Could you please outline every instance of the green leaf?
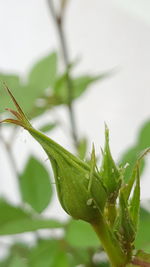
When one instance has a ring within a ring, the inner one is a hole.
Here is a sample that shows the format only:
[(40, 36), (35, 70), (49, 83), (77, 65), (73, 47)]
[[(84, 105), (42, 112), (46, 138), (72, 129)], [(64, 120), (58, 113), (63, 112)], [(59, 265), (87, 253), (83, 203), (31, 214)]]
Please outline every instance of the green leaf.
[(15, 94), (17, 98), (18, 96), (18, 94), (17, 93), (19, 89), (20, 85), (20, 77), (16, 75), (12, 74), (8, 74), (0, 73), (0, 103), (1, 111), (3, 111), (4, 112), (6, 107), (8, 104), (9, 103), (10, 108), (14, 107), (14, 106), (10, 100), (10, 99), (6, 93), (6, 90), (5, 92), (3, 82), (9, 87), (12, 88), (12, 89)]
[(12, 258), (8, 266), (9, 267), (28, 267), (28, 266), (25, 260), (21, 257), (17, 255), (13, 257)]
[[(43, 97), (45, 92), (45, 89), (49, 87), (53, 87), (55, 79), (56, 79), (57, 71), (57, 57), (56, 53), (52, 53), (38, 62), (37, 62), (30, 72), (29, 75), (29, 80), (25, 83), (21, 82), (20, 77), (16, 75), (10, 74), (6, 74), (0, 73), (0, 80), (5, 82), (9, 88), (11, 88), (17, 99), (21, 104), (22, 105), (25, 112), (31, 117), (37, 116), (38, 115), (36, 110), (38, 109), (38, 112), (39, 111), (38, 107), (36, 105), (36, 100), (39, 98)], [(3, 112), (5, 108), (8, 104), (10, 100), (4, 90), (3, 85), (2, 83), (0, 86), (0, 91), (1, 95), (0, 102), (1, 109)], [(44, 112), (48, 107), (45, 101)], [(12, 102), (8, 107), (13, 108)]]
[(56, 78), (57, 70), (57, 54), (54, 52), (37, 62), (30, 72), (29, 75), (29, 84), (38, 86), (37, 87), (37, 90), (43, 92), (43, 89), (45, 89), (51, 86), (53, 86)]
[(37, 246), (38, 247), (33, 248), (31, 251), (29, 258), (29, 266), (34, 267), (42, 267), (46, 266), (51, 267), (69, 267), (69, 263), (67, 254), (63, 249), (63, 247), (59, 241), (55, 240), (41, 240)]
[(30, 213), (19, 207), (14, 206), (1, 199), (0, 202), (0, 235), (8, 235), (26, 232), (29, 232), (34, 231), (38, 229), (47, 229), (60, 228), (64, 225), (55, 220), (48, 219), (44, 219), (40, 217)]
[(77, 221), (71, 220), (68, 225), (66, 229), (66, 234), (65, 238), (70, 245), (73, 246), (80, 248), (98, 247), (100, 244), (98, 239), (96, 235), (91, 226), (87, 223), (83, 221)]
[(150, 252), (150, 212), (143, 208), (141, 208), (140, 213), (140, 217), (138, 230), (135, 242), (135, 245), (136, 249), (143, 249), (147, 252)]
[[(82, 93), (93, 83), (97, 81), (102, 80), (110, 75), (110, 72), (106, 72), (96, 76), (86, 75), (75, 78), (72, 78), (71, 84), (73, 93), (72, 97), (75, 99), (81, 96)], [(65, 72), (63, 75), (58, 78), (55, 84), (54, 90), (54, 94), (55, 94), (60, 97), (61, 100), (62, 98), (62, 103), (67, 103), (67, 98), (68, 100), (67, 94), (68, 96), (67, 83), (67, 75)]]
[(51, 199), (52, 195), (52, 187), (51, 187), (49, 174), (48, 172), (42, 163), (32, 156), (31, 156), (28, 161), (23, 172), (20, 176), (20, 189), (22, 196), (23, 201), (31, 205), (32, 208), (36, 211), (40, 213), (41, 212), (47, 207)]
[[(149, 121), (145, 122), (143, 126), (142, 126), (137, 139), (136, 143), (124, 153), (120, 161), (121, 165), (126, 165), (124, 164), (129, 163), (129, 165), (127, 169), (126, 168), (125, 176), (125, 180), (128, 181), (131, 176), (132, 171), (136, 161), (137, 161), (138, 156), (140, 152), (148, 147), (150, 147), (150, 137), (149, 139), (150, 133), (150, 121), (148, 120)], [(140, 173), (140, 175), (143, 171), (145, 166), (144, 162), (146, 161), (143, 161), (141, 166)]]
[(139, 132), (138, 139), (138, 146), (140, 150), (143, 150), (150, 146), (150, 120), (148, 120), (142, 127)]
[(39, 129), (41, 132), (48, 132), (54, 129), (57, 125), (57, 123), (48, 123), (44, 125)]
[(73, 80), (73, 85), (74, 91), (73, 98), (77, 98), (81, 96), (82, 92), (83, 94), (85, 90), (93, 83), (99, 80), (104, 79), (107, 75), (105, 77), (105, 74), (101, 74), (103, 75), (92, 76), (88, 75), (77, 77), (77, 78)]

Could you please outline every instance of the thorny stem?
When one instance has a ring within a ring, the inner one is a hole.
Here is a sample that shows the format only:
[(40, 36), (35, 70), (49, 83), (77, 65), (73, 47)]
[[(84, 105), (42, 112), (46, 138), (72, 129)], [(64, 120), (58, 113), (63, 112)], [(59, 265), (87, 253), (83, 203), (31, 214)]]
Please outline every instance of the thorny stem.
[(72, 130), (72, 136), (76, 149), (78, 146), (78, 140), (77, 133), (76, 124), (73, 106), (72, 102), (73, 98), (73, 86), (69, 68), (69, 60), (67, 44), (63, 28), (63, 12), (58, 16), (55, 11), (53, 3), (53, 0), (48, 0), (48, 6), (54, 21), (57, 29), (60, 42), (63, 55), (64, 62), (66, 70), (66, 79), (67, 89), (68, 99), (67, 103), (69, 114), (70, 122)]

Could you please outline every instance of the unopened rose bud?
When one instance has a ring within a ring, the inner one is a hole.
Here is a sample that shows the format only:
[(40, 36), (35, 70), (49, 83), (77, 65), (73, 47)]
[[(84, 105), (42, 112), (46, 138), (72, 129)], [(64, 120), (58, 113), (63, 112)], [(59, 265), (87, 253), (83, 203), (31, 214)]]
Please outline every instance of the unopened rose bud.
[[(92, 154), (92, 162), (91, 166), (73, 155), (61, 146), (40, 132), (33, 128), (24, 114), (20, 107), (11, 93), (8, 88), (8, 91), (12, 98), (17, 109), (17, 111), (9, 110), (17, 119), (7, 119), (3, 121), (13, 123), (21, 126), (25, 128), (40, 144), (43, 148), (47, 154), (51, 162), (54, 174), (58, 196), (61, 204), (64, 210), (70, 215), (76, 219), (81, 219), (88, 222), (92, 223), (98, 220), (101, 212), (103, 211), (106, 201), (106, 192), (102, 182), (101, 182), (99, 174), (95, 171), (95, 167), (94, 154)], [(41, 184), (42, 182), (42, 176), (41, 178)]]

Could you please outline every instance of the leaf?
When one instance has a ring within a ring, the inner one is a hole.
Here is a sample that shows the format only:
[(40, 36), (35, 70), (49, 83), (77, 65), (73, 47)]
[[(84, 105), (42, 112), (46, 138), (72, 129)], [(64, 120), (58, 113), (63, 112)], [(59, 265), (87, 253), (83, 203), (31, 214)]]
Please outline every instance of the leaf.
[(4, 111), (6, 107), (8, 104), (8, 102), (11, 109), (13, 106), (12, 102), (10, 102), (10, 99), (6, 93), (4, 89), (4, 87), (3, 83), (7, 84), (8, 87), (12, 88), (12, 89), (16, 96), (16, 98), (18, 94), (17, 93), (19, 89), (20, 85), (20, 77), (16, 75), (12, 74), (8, 74), (0, 73), (0, 106), (2, 111)]
[(0, 235), (8, 235), (26, 232), (29, 232), (34, 231), (40, 229), (48, 229), (59, 228), (63, 227), (63, 224), (58, 222), (59, 221), (48, 219), (44, 219), (38, 216), (35, 216), (35, 214), (32, 214), (26, 211), (22, 208), (17, 206), (14, 206), (5, 201), (6, 200), (1, 199), (0, 202)]
[(139, 132), (138, 139), (138, 146), (140, 150), (143, 150), (150, 146), (150, 137), (149, 139), (150, 135), (150, 121), (149, 119), (146, 123), (145, 122)]
[[(50, 88), (48, 87), (53, 87), (55, 79), (56, 79), (57, 71), (57, 56), (55, 52), (54, 52), (37, 62), (30, 72), (29, 75), (27, 82), (22, 82), (19, 77), (19, 76), (11, 74), (5, 74), (1, 73), (0, 76), (0, 80), (5, 82), (8, 87), (14, 92), (17, 99), (21, 104), (26, 114), (33, 118), (37, 116), (39, 112), (44, 111), (50, 107), (44, 99), (45, 103), (41, 111), (38, 107), (36, 103), (38, 99), (45, 96), (45, 89)], [(4, 90), (1, 90), (1, 96), (0, 101), (1, 101), (0, 105), (3, 112), (5, 108), (9, 102), (9, 99)], [(13, 108), (12, 102), (8, 107)]]
[[(74, 78), (72, 78), (71, 83), (72, 90), (73, 94), (72, 93), (72, 98), (75, 99), (81, 96), (82, 93), (93, 83), (97, 81), (102, 80), (110, 75), (110, 72), (106, 72), (96, 76), (86, 75)], [(60, 97), (61, 100), (62, 98), (62, 103), (67, 103), (68, 99), (67, 80), (67, 75), (65, 72), (63, 75), (58, 78), (55, 84), (54, 90), (54, 94), (55, 94)]]
[(37, 246), (31, 250), (31, 252), (29, 258), (29, 266), (32, 267), (42, 267), (46, 266), (51, 267), (69, 267), (69, 263), (67, 254), (64, 250), (63, 247), (59, 241), (55, 240), (41, 240)]
[(83, 221), (77, 221), (71, 220), (68, 225), (66, 229), (65, 239), (66, 239), (69, 244), (74, 247), (82, 248), (99, 247), (99, 241), (96, 235), (91, 226), (87, 223)]
[(73, 98), (77, 98), (81, 96), (82, 92), (83, 94), (85, 90), (93, 83), (106, 77), (104, 76), (106, 75), (101, 74), (103, 75), (92, 76), (88, 75), (77, 77), (77, 78), (73, 80), (73, 85), (74, 91)]
[(54, 82), (56, 78), (57, 70), (57, 54), (54, 52), (37, 62), (34, 67), (30, 71), (28, 79), (29, 79), (29, 84), (34, 85), (38, 86), (37, 87), (38, 93), (40, 89), (41, 92), (44, 91), (42, 90), (54, 85)]
[(41, 132), (48, 132), (54, 129), (57, 125), (57, 123), (48, 123), (44, 125), (39, 129)]
[[(125, 152), (122, 157), (120, 161), (121, 165), (126, 165), (124, 164), (129, 163), (129, 165), (127, 169), (126, 168), (125, 177), (125, 178), (126, 183), (129, 179), (131, 175), (132, 171), (133, 168), (140, 152), (148, 147), (150, 147), (150, 137), (149, 139), (150, 133), (150, 121), (148, 120), (149, 121), (145, 122), (143, 126), (142, 126), (138, 136), (137, 140), (134, 145)], [(140, 171), (140, 175), (143, 171), (145, 166), (144, 162), (146, 161), (143, 161), (141, 165)]]
[(101, 73), (97, 75), (85, 75), (77, 77), (74, 80), (73, 78), (73, 83), (74, 91), (73, 98), (77, 98), (81, 96), (90, 85), (98, 81), (102, 81), (107, 78), (111, 76), (113, 72), (113, 70), (108, 70), (110, 71), (106, 71)]
[(136, 249), (142, 249), (146, 251), (146, 252), (150, 252), (150, 212), (143, 208), (141, 208), (140, 213), (140, 217), (138, 230), (135, 242), (135, 245)]
[(13, 257), (12, 258), (8, 266), (9, 267), (28, 267), (28, 266), (25, 260), (21, 257), (17, 255)]
[(51, 187), (49, 174), (48, 172), (42, 163), (35, 158), (35, 157), (31, 156), (28, 161), (23, 172), (20, 176), (20, 189), (22, 196), (23, 201), (31, 205), (32, 208), (36, 211), (40, 213), (41, 212), (47, 207), (51, 199), (52, 195), (52, 187)]

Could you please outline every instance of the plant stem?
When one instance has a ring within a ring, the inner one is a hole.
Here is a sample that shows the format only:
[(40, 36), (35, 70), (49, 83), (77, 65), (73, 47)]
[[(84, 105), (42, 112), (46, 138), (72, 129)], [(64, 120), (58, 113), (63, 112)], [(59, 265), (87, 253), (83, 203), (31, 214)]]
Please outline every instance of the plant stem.
[(107, 254), (110, 261), (112, 267), (123, 267), (126, 265), (127, 261), (126, 255), (123, 252), (118, 242), (113, 235), (112, 235), (106, 222), (105, 222), (103, 217), (101, 217), (100, 221), (92, 224), (93, 227), (102, 244), (103, 247)]
[(63, 56), (63, 58), (66, 70), (66, 77), (67, 91), (68, 99), (67, 103), (70, 121), (72, 132), (72, 136), (76, 149), (78, 146), (78, 140), (77, 133), (76, 124), (73, 106), (72, 102), (73, 100), (73, 85), (70, 73), (69, 66), (70, 61), (69, 60), (68, 49), (66, 40), (63, 28), (63, 16), (64, 12), (58, 16), (55, 11), (54, 7), (53, 2), (52, 0), (48, 0), (48, 6), (54, 21), (57, 29), (61, 47)]

